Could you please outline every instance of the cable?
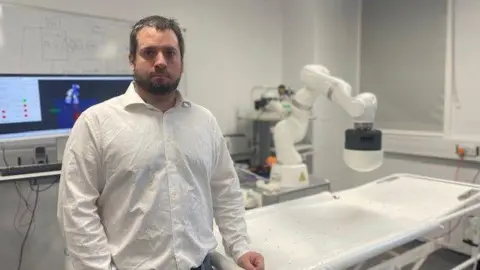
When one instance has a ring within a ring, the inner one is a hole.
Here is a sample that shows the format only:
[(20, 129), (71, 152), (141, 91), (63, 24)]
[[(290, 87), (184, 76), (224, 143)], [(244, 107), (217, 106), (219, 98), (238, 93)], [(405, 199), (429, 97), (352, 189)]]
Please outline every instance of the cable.
[[(34, 224), (36, 210), (38, 205), (39, 193), (47, 190), (51, 188), (57, 181), (53, 181), (50, 185), (43, 189), (40, 189), (40, 185), (36, 184), (36, 191), (31, 187), (34, 185), (31, 181), (29, 187), (31, 190), (27, 196), (27, 198), (24, 197), (18, 185), (17, 181), (14, 181), (15, 188), (19, 197), (19, 201), (17, 206), (17, 210), (14, 219), (14, 227), (19, 234), (21, 233), (18, 227), (22, 227), (26, 225), (22, 225), (21, 222), (26, 213), (29, 212), (31, 213), (30, 221), (29, 221), (27, 230), (24, 236), (21, 246), (17, 270), (21, 270), (23, 259), (25, 245), (28, 239), (30, 233)], [(16, 220), (18, 216), (20, 207), (20, 201), (24, 202), (26, 209), (22, 214), (20, 220), (19, 225), (17, 228)], [(4, 143), (0, 143), (3, 161), (6, 167), (10, 167), (6, 158), (6, 152)], [(30, 197), (31, 191), (35, 191), (35, 200), (33, 205), (33, 209), (31, 209), (31, 206), (28, 201), (29, 197)], [(36, 180), (33, 181), (36, 182)]]
[(17, 270), (21, 270), (22, 262), (23, 260), (24, 248), (30, 232), (35, 216), (36, 209), (38, 204), (39, 192), (39, 186), (37, 185), (35, 200), (31, 217), (28, 228), (22, 243), (20, 253), (18, 265)]
[[(19, 234), (25, 237), (22, 242), (21, 248), (18, 265), (18, 270), (20, 270), (22, 265), (24, 250), (28, 237), (34, 229), (35, 227), (34, 225), (36, 210), (38, 206), (38, 202), (40, 193), (45, 191), (51, 188), (58, 181), (52, 181), (47, 187), (40, 189), (40, 185), (38, 184), (36, 179), (31, 180), (33, 181), (29, 181), (30, 190), (26, 198), (22, 193), (17, 183), (18, 182), (14, 182), (15, 187), (18, 194), (19, 198), (17, 209), (14, 220), (14, 227)], [(23, 201), (25, 205), (25, 211), (21, 215), (17, 226), (17, 218), (19, 214), (20, 202)], [(25, 216), (29, 211), (31, 214), (29, 222), (26, 224), (22, 224)], [(29, 199), (32, 192), (32, 190), (35, 194), (35, 200), (33, 206), (29, 203)], [(23, 227), (29, 225), (24, 236), (19, 228)]]
[[(451, 234), (451, 233), (457, 229), (463, 220), (465, 216), (461, 216), (456, 223), (450, 230), (443, 234), (435, 238), (438, 239), (444, 237)], [(471, 181), (471, 183), (476, 183), (476, 180), (480, 174), (480, 169), (478, 169)], [(459, 165), (457, 168), (457, 173), (458, 175), (458, 170), (460, 167)], [(454, 180), (457, 181), (457, 178)]]
[(459, 156), (461, 157), (459, 158), (455, 174), (454, 179), (454, 180), (456, 183), (459, 179), (459, 174), (462, 166), (463, 156)]
[[(43, 192), (51, 188), (56, 182), (57, 181), (52, 181), (46, 188), (38, 190), (40, 191), (38, 192)], [(39, 186), (39, 184), (33, 184), (37, 181), (34, 179), (34, 181), (33, 179), (34, 183), (30, 182), (30, 187), (31, 191), (35, 191), (37, 190), (33, 189), (33, 186)]]
[(18, 200), (16, 212), (15, 217), (14, 215), (13, 225), (15, 229), (20, 236), (24, 236), (24, 234), (20, 231), (19, 227), (23, 227), (22, 222), (24, 215), (25, 217), (26, 212), (32, 212), (28, 203), (28, 201), (30, 197), (32, 191), (29, 192), (26, 199), (24, 197), (23, 199), (26, 201), (25, 206), (25, 210), (21, 215), (18, 227), (17, 224), (17, 218), (20, 213), (20, 207), (21, 205), (23, 194), (22, 195), (18, 189), (17, 192), (18, 194), (19, 192), (19, 199)]
[(476, 173), (472, 179), (471, 183), (473, 184), (477, 184), (477, 181), (476, 181), (478, 177), (480, 174), (480, 169), (478, 169)]
[(5, 167), (9, 167), (9, 165), (6, 158), (5, 147), (4, 143), (1, 143), (2, 156), (5, 166)]
[[(450, 228), (450, 230), (443, 234), (437, 237), (434, 238), (438, 239), (444, 237), (451, 234), (452, 232), (456, 230), (461, 223), (464, 217), (463, 215), (462, 217), (460, 217), (454, 226)], [(461, 167), (461, 161), (464, 159), (459, 159), (459, 163), (457, 167), (455, 177), (455, 181), (458, 181), (458, 177), (459, 171)], [(473, 183), (475, 183), (477, 178), (480, 174), (480, 169), (479, 169), (474, 176), (471, 181)]]
[[(18, 185), (17, 181), (13, 181), (16, 191), (19, 196), (19, 201), (18, 201), (16, 213), (13, 221), (15, 230), (21, 235), (22, 235), (18, 227), (23, 227), (21, 220), (23, 220), (23, 218), (27, 212), (29, 212), (33, 214), (33, 209), (32, 211), (31, 206), (28, 201), (29, 198), (31, 193), (28, 194), (26, 199), (23, 195)], [(5, 167), (10, 167), (6, 158), (6, 155), (5, 144), (3, 143), (0, 144), (1, 148), (3, 161), (5, 165)], [(20, 224), (17, 228), (17, 223), (16, 225), (18, 215), (20, 210), (20, 202), (23, 201), (25, 205), (26, 209), (21, 215), (20, 222)]]
[(450, 230), (443, 234), (439, 236), (435, 237), (435, 239), (439, 239), (444, 237), (448, 235), (449, 236), (452, 232), (456, 230), (461, 223), (462, 219), (463, 221), (464, 216), (460, 217), (456, 224), (451, 228), (450, 229)]
[(28, 199), (25, 198), (21, 192), (19, 186), (17, 185), (17, 181), (14, 181), (14, 183), (17, 193), (23, 201), (28, 209), (31, 211), (30, 206), (29, 202), (28, 204)]
[[(32, 215), (34, 210), (30, 209), (31, 207), (28, 202), (31, 193), (33, 192), (38, 193), (38, 197), (40, 193), (46, 191), (55, 185), (57, 181), (53, 181), (46, 187), (42, 189), (40, 189), (40, 185), (39, 184), (35, 184), (37, 180), (33, 179), (29, 184), (30, 190), (27, 196), (26, 203), (26, 209), (22, 214), (20, 218), (19, 225), (19, 227), (23, 227), (29, 224), (21, 224), (24, 222), (22, 222), (27, 212), (30, 212)], [(33, 186), (37, 185), (37, 190), (34, 189)], [(33, 223), (33, 231), (35, 227), (35, 223)], [(16, 216), (18, 215), (18, 211), (19, 209), (17, 207), (17, 212)], [(20, 231), (16, 228), (18, 232)]]

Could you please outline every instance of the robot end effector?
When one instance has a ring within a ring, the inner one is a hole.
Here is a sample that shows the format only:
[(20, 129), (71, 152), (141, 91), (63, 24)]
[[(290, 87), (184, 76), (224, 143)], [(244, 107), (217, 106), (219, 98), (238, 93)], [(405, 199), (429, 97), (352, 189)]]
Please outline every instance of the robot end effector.
[(373, 128), (377, 106), (377, 100), (375, 95), (371, 93), (362, 93), (352, 98), (351, 87), (348, 83), (340, 79), (330, 75), (330, 72), (325, 67), (318, 65), (307, 65), (302, 69), (301, 76), (301, 80), (305, 84), (305, 88), (299, 90), (294, 96), (293, 105), (306, 109), (307, 108), (311, 109), (316, 99), (323, 94), (330, 100), (336, 103), (344, 109), (352, 118), (354, 122), (354, 128), (345, 130), (344, 161), (349, 167), (357, 171), (366, 172), (374, 170), (381, 166), (383, 158), (382, 143), (382, 132)]

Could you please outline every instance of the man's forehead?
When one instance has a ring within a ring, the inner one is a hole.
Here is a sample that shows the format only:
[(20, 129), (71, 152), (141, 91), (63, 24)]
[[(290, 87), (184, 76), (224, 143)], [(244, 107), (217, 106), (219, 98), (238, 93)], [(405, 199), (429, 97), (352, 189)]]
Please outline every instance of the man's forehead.
[(150, 46), (154, 45), (159, 46), (169, 46), (178, 47), (178, 40), (175, 33), (170, 29), (162, 30), (158, 30), (152, 27), (145, 27), (138, 32), (137, 37), (138, 42), (140, 46)]

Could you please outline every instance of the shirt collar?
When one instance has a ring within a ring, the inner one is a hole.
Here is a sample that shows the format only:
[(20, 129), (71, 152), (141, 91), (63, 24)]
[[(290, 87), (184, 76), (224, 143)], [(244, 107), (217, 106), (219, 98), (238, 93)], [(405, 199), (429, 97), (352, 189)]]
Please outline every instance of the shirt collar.
[[(151, 107), (151, 105), (146, 103), (138, 94), (135, 89), (134, 82), (131, 82), (127, 90), (123, 95), (122, 99), (123, 99), (124, 108), (125, 108), (136, 105), (143, 105), (147, 107)], [(190, 108), (192, 103), (186, 100), (185, 100), (180, 91), (177, 90), (175, 91), (176, 95), (176, 102), (175, 107), (186, 108)]]

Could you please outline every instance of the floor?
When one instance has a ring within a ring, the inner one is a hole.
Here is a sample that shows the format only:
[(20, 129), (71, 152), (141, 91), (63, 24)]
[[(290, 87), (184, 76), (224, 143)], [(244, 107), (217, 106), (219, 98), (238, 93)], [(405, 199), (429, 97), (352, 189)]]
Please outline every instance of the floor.
[[(419, 270), (449, 270), (455, 267), (465, 261), (469, 259), (469, 257), (463, 254), (457, 253), (447, 249), (441, 249), (436, 252), (430, 255), (426, 262), (422, 266)], [(421, 243), (418, 242), (408, 244), (403, 248), (395, 251), (401, 252), (417, 245)], [(371, 263), (374, 264), (389, 258), (382, 256), (381, 257), (373, 259)], [(370, 264), (369, 263), (361, 269), (367, 269)], [(465, 268), (469, 270), (472, 269), (473, 265)], [(402, 269), (410, 269), (413, 267), (409, 266)], [(477, 270), (480, 270), (480, 267), (477, 267)]]
[[(440, 250), (435, 253), (431, 255), (424, 265), (419, 269), (424, 270), (444, 270), (451, 269), (468, 259), (470, 259), (465, 255), (456, 253), (449, 250)], [(472, 269), (473, 266), (471, 266), (466, 269)]]

